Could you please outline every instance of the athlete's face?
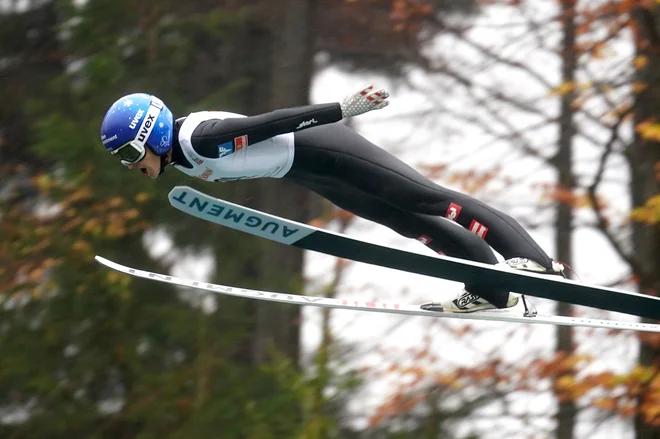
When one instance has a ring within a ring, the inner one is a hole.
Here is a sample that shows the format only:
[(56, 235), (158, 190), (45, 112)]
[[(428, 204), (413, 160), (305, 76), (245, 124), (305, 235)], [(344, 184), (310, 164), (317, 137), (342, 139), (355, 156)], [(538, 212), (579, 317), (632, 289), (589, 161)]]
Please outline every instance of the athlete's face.
[(127, 165), (128, 169), (132, 170), (137, 169), (145, 175), (155, 180), (159, 176), (161, 165), (161, 161), (160, 156), (153, 153), (150, 148), (146, 148), (146, 152), (144, 158), (135, 164)]

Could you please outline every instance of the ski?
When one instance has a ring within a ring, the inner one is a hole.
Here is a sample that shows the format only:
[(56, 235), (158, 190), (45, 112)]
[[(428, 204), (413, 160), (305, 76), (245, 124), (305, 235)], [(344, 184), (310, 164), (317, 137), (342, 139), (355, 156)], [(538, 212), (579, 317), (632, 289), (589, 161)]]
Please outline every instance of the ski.
[(368, 242), (342, 234), (318, 228), (262, 212), (210, 196), (187, 186), (175, 186), (168, 196), (171, 205), (182, 212), (210, 222), (281, 243), (346, 259), (458, 282), (467, 282), (477, 278), (494, 288), (507, 290), (552, 300), (638, 316), (656, 320), (660, 319), (660, 298), (637, 293), (581, 283), (560, 277), (521, 271), (514, 271), (492, 265), (439, 255), (428, 256)]
[(150, 272), (122, 265), (97, 255), (95, 260), (106, 267), (131, 276), (157, 281), (174, 285), (208, 291), (216, 294), (295, 305), (341, 309), (367, 312), (455, 319), (556, 325), (638, 331), (643, 332), (660, 332), (660, 325), (618, 321), (544, 315), (524, 316), (522, 312), (517, 312), (510, 310), (497, 310), (467, 313), (438, 312), (422, 310), (418, 305), (400, 304), (393, 302), (372, 302), (299, 295), (247, 289), (221, 285)]

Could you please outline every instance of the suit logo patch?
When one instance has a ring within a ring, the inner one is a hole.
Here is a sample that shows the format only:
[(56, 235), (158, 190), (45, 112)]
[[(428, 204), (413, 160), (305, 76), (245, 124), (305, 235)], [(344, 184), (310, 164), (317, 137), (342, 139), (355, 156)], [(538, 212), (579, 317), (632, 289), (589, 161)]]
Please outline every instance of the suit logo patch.
[(487, 233), (489, 229), (487, 227), (475, 220), (472, 220), (469, 229), (471, 232), (483, 239), (485, 239)]
[(234, 144), (236, 152), (237, 151), (244, 147), (248, 146), (248, 136), (246, 135), (242, 135), (244, 136), (236, 137), (234, 140)]
[(446, 218), (447, 218), (453, 221), (456, 221), (463, 207), (454, 203), (451, 203), (446, 213)]
[(221, 158), (230, 154), (234, 152), (234, 146), (232, 142), (231, 141), (218, 145), (218, 158)]

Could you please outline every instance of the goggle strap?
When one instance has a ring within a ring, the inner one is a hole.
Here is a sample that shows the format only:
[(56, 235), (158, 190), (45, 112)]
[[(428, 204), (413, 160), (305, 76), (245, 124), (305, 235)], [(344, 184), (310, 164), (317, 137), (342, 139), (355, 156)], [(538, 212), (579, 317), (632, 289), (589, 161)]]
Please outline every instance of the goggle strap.
[(157, 118), (163, 107), (163, 102), (159, 99), (155, 97), (152, 97), (148, 111), (139, 128), (135, 139), (130, 143), (139, 150), (143, 150), (147, 140), (155, 126)]

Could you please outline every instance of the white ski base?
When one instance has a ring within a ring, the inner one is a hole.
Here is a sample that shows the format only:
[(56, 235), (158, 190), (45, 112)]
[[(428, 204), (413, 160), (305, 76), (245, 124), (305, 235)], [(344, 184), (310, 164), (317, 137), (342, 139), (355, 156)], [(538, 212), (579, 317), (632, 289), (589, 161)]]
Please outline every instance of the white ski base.
[(209, 291), (218, 294), (304, 306), (322, 307), (370, 312), (459, 319), (554, 325), (640, 331), (641, 332), (660, 332), (660, 325), (621, 321), (545, 315), (537, 315), (533, 317), (525, 317), (522, 312), (515, 312), (508, 310), (497, 310), (467, 313), (461, 313), (426, 311), (421, 309), (416, 305), (379, 302), (367, 302), (363, 301), (298, 295), (265, 291), (252, 290), (203, 282), (150, 272), (129, 267), (119, 264), (97, 255), (94, 259), (103, 265), (122, 273), (141, 278), (192, 288)]

